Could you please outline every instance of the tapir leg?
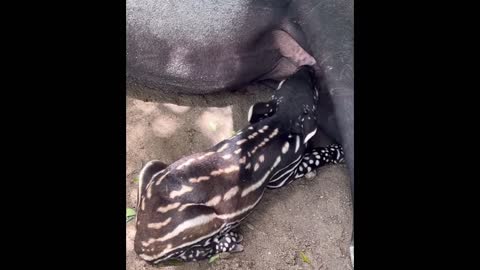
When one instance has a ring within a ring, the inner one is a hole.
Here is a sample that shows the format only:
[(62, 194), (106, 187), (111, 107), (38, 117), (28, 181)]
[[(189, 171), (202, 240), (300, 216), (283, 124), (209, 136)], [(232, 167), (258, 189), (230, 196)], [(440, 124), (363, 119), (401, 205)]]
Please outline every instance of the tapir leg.
[(243, 251), (243, 246), (239, 244), (243, 239), (243, 237), (238, 234), (234, 232), (228, 232), (223, 235), (219, 236), (217, 242), (213, 241), (212, 245), (215, 245), (215, 253), (230, 252), (239, 252)]
[(335, 164), (340, 163), (344, 161), (344, 154), (343, 149), (339, 144), (335, 144), (327, 147), (314, 148), (308, 153), (303, 157), (302, 161), (299, 166), (296, 175), (295, 173), (295, 178), (302, 178), (305, 174), (325, 165), (331, 164)]
[(280, 181), (271, 182), (270, 181), (266, 188), (273, 189), (277, 189), (285, 186), (292, 182), (296, 179), (301, 178), (306, 174), (318, 168), (328, 164), (335, 164), (340, 163), (344, 161), (344, 154), (342, 146), (337, 144), (333, 144), (326, 147), (322, 147), (314, 148), (308, 151), (303, 157), (297, 168), (293, 171), (292, 176), (285, 181), (279, 180)]
[(243, 240), (243, 236), (237, 233), (230, 231), (210, 238), (206, 240), (199, 244), (193, 246), (189, 249), (174, 259), (180, 259), (184, 261), (198, 261), (208, 259), (213, 256), (220, 253), (229, 252), (239, 252), (243, 251), (243, 246), (239, 243)]

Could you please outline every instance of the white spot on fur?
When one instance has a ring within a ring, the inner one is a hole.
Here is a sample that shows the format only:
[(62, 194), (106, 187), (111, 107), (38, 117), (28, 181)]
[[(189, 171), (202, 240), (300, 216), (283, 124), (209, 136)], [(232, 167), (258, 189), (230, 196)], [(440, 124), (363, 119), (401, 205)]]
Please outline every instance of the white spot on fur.
[(182, 232), (188, 229), (203, 225), (204, 224), (208, 223), (217, 217), (215, 213), (213, 214), (196, 216), (196, 217), (185, 221), (177, 226), (174, 230), (169, 233), (168, 233), (162, 237), (156, 239), (152, 238), (151, 238), (146, 242), (145, 242), (147, 246), (155, 242), (162, 242), (170, 239), (178, 235)]
[(147, 189), (147, 198), (150, 199), (152, 195), (152, 185), (149, 185)]
[(165, 222), (151, 223), (147, 224), (147, 227), (151, 229), (159, 229), (164, 226), (168, 224), (171, 220), (172, 219), (170, 216), (169, 218), (164, 221)]
[(297, 137), (295, 137), (295, 153), (297, 152), (300, 147), (300, 136), (297, 135)]
[(201, 176), (197, 178), (190, 178), (189, 181), (191, 183), (197, 183), (203, 181), (209, 180), (211, 178), (208, 176)]
[(251, 192), (257, 189), (261, 186), (262, 186), (265, 181), (273, 170), (279, 163), (281, 161), (281, 157), (279, 155), (276, 160), (275, 162), (269, 170), (265, 173), (264, 177), (252, 185), (246, 188), (242, 191), (241, 197), (245, 197), (247, 195)]
[(223, 146), (219, 148), (216, 152), (218, 153), (224, 151), (227, 147), (228, 149), (229, 144), (227, 143), (223, 144), (225, 145), (221, 145)]
[(190, 164), (196, 159), (192, 158), (188, 160), (182, 164), (177, 167), (176, 169), (179, 170), (185, 167), (190, 165)]
[(213, 154), (215, 153), (213, 152), (209, 152), (197, 158), (198, 160), (202, 160), (204, 158)]
[(212, 198), (212, 199), (205, 203), (206, 206), (212, 207), (216, 205), (220, 202), (222, 197), (221, 195), (218, 195)]
[(254, 105), (252, 105), (249, 109), (248, 114), (247, 121), (250, 122), (252, 116), (253, 110)]
[(259, 156), (259, 162), (263, 162), (264, 160), (264, 155), (263, 154)]
[(158, 212), (165, 213), (180, 206), (181, 203), (180, 202), (176, 202), (176, 203), (165, 205), (167, 206), (159, 207), (157, 210)]
[(316, 133), (317, 132), (317, 128), (314, 129), (316, 130), (314, 130), (308, 134), (307, 135), (304, 140), (304, 144), (308, 142)]
[(188, 207), (197, 205), (201, 205), (203, 204), (195, 203), (186, 203), (188, 204), (184, 204), (177, 210), (181, 212), (182, 211), (183, 211)]
[(239, 167), (235, 165), (231, 165), (231, 166), (224, 169), (222, 169), (216, 170), (211, 172), (210, 175), (214, 176), (222, 174), (227, 174), (236, 171), (240, 170), (239, 169)]
[(277, 127), (269, 136), (270, 139), (277, 135), (279, 131), (279, 130)]
[(279, 84), (276, 90), (279, 90), (281, 88), (283, 84), (286, 80), (282, 80)]
[[(273, 175), (269, 181), (269, 186), (271, 187), (273, 182), (274, 185), (276, 181), (278, 183), (281, 179), (285, 179), (282, 181), (277, 185), (274, 186), (278, 187), (283, 186), (283, 185), (288, 179), (291, 174), (293, 174), (298, 165), (301, 161), (302, 160), (302, 156), (298, 156), (298, 158), (291, 163), (286, 166), (282, 169), (278, 171), (275, 175)], [(291, 168), (289, 169), (286, 168)]]
[(178, 190), (171, 191), (169, 197), (172, 199), (176, 197), (180, 196), (188, 192), (190, 192), (194, 189), (193, 188), (185, 185), (182, 185), (181, 189), (177, 191)]
[(145, 210), (145, 197), (142, 197), (141, 205), (141, 209), (142, 211)]
[(247, 139), (242, 139), (238, 141), (235, 143), (238, 145), (240, 145), (247, 141)]
[(255, 132), (253, 133), (247, 137), (249, 138), (247, 139), (252, 139), (256, 137), (258, 134), (259, 133)]
[[(169, 171), (163, 175), (156, 181), (155, 185), (159, 185), (164, 178), (169, 174)], [(155, 178), (155, 174), (152, 178), (152, 179)]]
[(289, 142), (285, 142), (284, 146), (282, 148), (282, 153), (284, 154), (288, 151), (289, 147)]
[(230, 199), (238, 193), (239, 189), (239, 188), (240, 187), (237, 186), (233, 187), (224, 194), (223, 200), (226, 201)]

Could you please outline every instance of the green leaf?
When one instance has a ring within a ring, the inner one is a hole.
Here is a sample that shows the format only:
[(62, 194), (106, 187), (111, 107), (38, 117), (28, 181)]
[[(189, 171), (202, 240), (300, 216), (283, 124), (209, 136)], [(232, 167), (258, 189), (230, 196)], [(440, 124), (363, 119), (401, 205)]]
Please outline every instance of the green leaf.
[(219, 254), (216, 255), (209, 258), (208, 263), (212, 263), (218, 259), (219, 258)]
[(131, 208), (127, 208), (126, 210), (126, 214), (128, 218), (130, 216), (134, 216), (136, 215), (136, 211), (135, 210)]
[(139, 179), (138, 177), (137, 177), (133, 179), (133, 183), (138, 183)]
[(126, 211), (126, 221), (127, 223), (131, 220), (136, 216), (136, 214), (135, 210), (131, 208), (127, 208)]
[(310, 259), (306, 256), (304, 252), (300, 252), (300, 256), (303, 262), (310, 264), (311, 264), (311, 263)]

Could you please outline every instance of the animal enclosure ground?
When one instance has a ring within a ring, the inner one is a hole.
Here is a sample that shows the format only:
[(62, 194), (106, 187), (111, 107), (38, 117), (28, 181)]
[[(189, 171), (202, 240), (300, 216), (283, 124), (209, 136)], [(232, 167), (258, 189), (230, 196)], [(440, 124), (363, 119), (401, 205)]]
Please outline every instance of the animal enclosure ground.
[[(330, 165), (319, 169), (316, 176), (310, 179), (302, 178), (281, 189), (268, 191), (258, 206), (239, 228), (244, 237), (244, 252), (224, 256), (209, 265), (207, 261), (188, 263), (160, 268), (177, 270), (198, 269), (249, 269), (268, 270), (298, 269), (345, 270), (352, 269), (348, 249), (350, 241), (352, 222), (352, 214), (349, 182), (345, 165)], [(136, 208), (137, 184), (133, 182), (143, 165), (150, 160), (155, 159), (170, 163), (184, 156), (206, 149), (231, 136), (233, 132), (246, 126), (248, 110), (253, 103), (270, 99), (271, 91), (264, 87), (257, 85), (238, 92), (193, 97), (174, 94), (170, 95), (157, 93), (129, 85), (127, 97), (127, 126), (126, 201), (127, 207)], [(148, 265), (137, 256), (133, 249), (135, 226), (134, 222), (128, 222), (126, 233), (127, 270), (158, 269), (158, 267)], [(304, 253), (310, 260), (310, 264), (303, 261), (300, 252)]]

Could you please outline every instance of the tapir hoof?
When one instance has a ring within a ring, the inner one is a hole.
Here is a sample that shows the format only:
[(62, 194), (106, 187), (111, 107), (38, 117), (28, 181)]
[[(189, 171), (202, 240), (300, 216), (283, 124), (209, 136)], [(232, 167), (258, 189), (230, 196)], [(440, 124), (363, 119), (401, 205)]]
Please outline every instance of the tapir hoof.
[(314, 178), (316, 176), (316, 172), (317, 171), (313, 170), (311, 171), (306, 174), (305, 173), (305, 178), (310, 179)]
[(238, 234), (238, 236), (237, 243), (241, 243), (242, 242), (244, 238), (243, 239), (243, 235)]
[(244, 249), (243, 245), (239, 244), (238, 244), (231, 250), (229, 251), (232, 253), (242, 252)]

